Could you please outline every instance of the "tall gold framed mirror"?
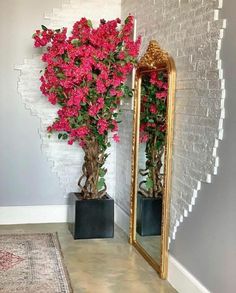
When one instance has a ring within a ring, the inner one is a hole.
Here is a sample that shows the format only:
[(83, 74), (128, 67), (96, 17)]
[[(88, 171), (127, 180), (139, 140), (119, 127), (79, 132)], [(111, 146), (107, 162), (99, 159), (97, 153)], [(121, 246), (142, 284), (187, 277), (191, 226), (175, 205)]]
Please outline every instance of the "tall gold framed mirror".
[(168, 270), (168, 247), (169, 225), (169, 216), (171, 177), (174, 107), (175, 86), (176, 74), (175, 65), (172, 58), (168, 53), (161, 49), (156, 41), (150, 41), (149, 45), (144, 55), (140, 60), (137, 66), (135, 77), (134, 106), (133, 142), (132, 149), (132, 182), (130, 214), (130, 242), (142, 255), (159, 274), (162, 279), (166, 279)]

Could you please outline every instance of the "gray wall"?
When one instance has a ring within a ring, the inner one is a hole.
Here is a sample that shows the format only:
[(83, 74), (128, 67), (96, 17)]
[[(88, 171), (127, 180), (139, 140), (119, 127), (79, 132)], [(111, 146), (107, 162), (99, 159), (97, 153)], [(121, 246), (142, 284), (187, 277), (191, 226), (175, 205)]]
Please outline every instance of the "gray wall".
[(19, 72), (14, 70), (15, 64), (23, 64), (23, 59), (31, 57), (35, 51), (31, 37), (34, 30), (39, 27), (42, 23), (47, 24), (43, 18), (45, 11), (51, 11), (52, 7), (57, 7), (61, 4), (61, 0), (0, 0), (0, 32), (1, 40), (0, 69), (0, 132), (1, 136), (0, 143), (0, 206), (25, 205), (63, 204), (65, 200), (56, 175), (52, 173), (47, 162), (40, 149), (41, 140), (38, 134), (39, 122), (38, 118), (32, 116), (29, 111), (24, 108), (21, 98), (17, 92), (17, 80)]
[(177, 233), (176, 240), (172, 243), (170, 251), (173, 256), (182, 264), (212, 292), (217, 293), (232, 293), (236, 291), (236, 272), (235, 268), (236, 254), (236, 191), (236, 157), (235, 153), (236, 147), (236, 57), (236, 39), (235, 35), (236, 21), (235, 13), (236, 7), (236, 2), (233, 0), (224, 1), (223, 11), (223, 15), (227, 20), (227, 27), (223, 41), (223, 52), (222, 56), (225, 79), (226, 79), (226, 90), (227, 96), (225, 105), (226, 109), (226, 118), (224, 122), (224, 139), (220, 144), (219, 151), (220, 163), (219, 174), (213, 178), (213, 183), (209, 185), (205, 184), (200, 192), (194, 209), (192, 213), (184, 222)]

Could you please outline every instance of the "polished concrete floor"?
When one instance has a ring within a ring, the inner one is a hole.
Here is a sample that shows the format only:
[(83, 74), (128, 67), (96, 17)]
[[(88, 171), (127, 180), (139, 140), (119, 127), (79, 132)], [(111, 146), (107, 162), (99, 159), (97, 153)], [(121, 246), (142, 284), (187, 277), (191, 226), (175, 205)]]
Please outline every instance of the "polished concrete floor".
[(126, 234), (116, 226), (114, 239), (78, 240), (74, 240), (68, 230), (66, 224), (30, 224), (28, 225), (4, 225), (0, 226), (0, 233), (11, 232), (15, 231), (20, 233), (23, 232), (58, 232), (60, 242), (73, 287), (75, 293), (156, 293), (169, 293), (176, 292), (167, 281), (160, 280), (157, 274), (128, 242)]

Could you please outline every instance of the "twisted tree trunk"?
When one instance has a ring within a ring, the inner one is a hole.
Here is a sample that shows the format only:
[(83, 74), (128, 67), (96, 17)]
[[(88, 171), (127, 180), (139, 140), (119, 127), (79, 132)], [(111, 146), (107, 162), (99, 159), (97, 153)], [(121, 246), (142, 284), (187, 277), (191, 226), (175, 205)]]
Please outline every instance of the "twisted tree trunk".
[(105, 151), (101, 149), (97, 140), (94, 137), (89, 139), (86, 143), (86, 145), (83, 149), (85, 153), (83, 166), (82, 167), (82, 175), (79, 179), (78, 184), (81, 190), (81, 194), (84, 199), (102, 198), (106, 193), (107, 188), (105, 182), (102, 190), (98, 190), (99, 172), (104, 164), (106, 159)]
[(152, 136), (147, 143), (146, 148), (146, 152), (148, 159), (146, 160), (146, 164), (145, 169), (141, 169), (139, 170), (139, 174), (144, 177), (149, 176), (153, 183), (153, 185), (151, 188), (147, 189), (145, 185), (147, 181), (146, 179), (141, 181), (139, 184), (139, 189), (142, 194), (146, 197), (151, 197), (155, 198), (160, 197), (163, 195), (163, 174), (161, 174), (162, 161), (162, 157), (164, 152), (164, 147), (158, 150), (156, 147), (157, 136)]

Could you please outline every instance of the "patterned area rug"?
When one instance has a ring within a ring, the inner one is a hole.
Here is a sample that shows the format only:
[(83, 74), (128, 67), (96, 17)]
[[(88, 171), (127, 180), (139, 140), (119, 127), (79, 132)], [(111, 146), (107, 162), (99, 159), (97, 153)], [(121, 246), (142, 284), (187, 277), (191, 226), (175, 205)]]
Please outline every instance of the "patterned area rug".
[(39, 233), (35, 234), (0, 234), (0, 292), (3, 293), (37, 293), (71, 293), (72, 291), (67, 271), (64, 265), (59, 242), (56, 234), (48, 233)]

